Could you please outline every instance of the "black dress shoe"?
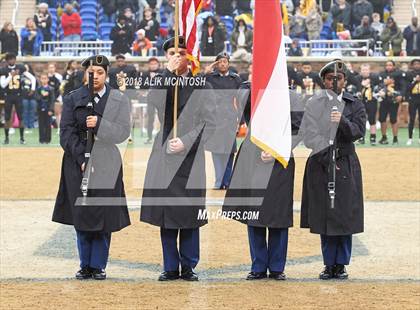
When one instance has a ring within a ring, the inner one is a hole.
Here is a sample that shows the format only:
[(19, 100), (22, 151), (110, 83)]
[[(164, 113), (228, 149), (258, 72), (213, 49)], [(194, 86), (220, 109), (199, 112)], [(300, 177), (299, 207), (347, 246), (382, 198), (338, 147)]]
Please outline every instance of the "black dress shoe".
[(177, 271), (163, 271), (159, 276), (158, 281), (169, 281), (179, 279), (179, 272)]
[(83, 267), (75, 274), (76, 279), (81, 280), (88, 279), (92, 278), (92, 272), (90, 268), (88, 267)]
[(389, 143), (386, 137), (382, 137), (380, 141), (379, 140), (379, 144), (386, 145)]
[(323, 271), (320, 273), (319, 278), (320, 279), (325, 280), (332, 279), (334, 276), (334, 266), (325, 266)]
[(343, 280), (348, 279), (348, 274), (344, 265), (336, 265), (334, 277), (338, 279)]
[(269, 275), (269, 278), (276, 280), (286, 280), (286, 276), (284, 272), (277, 272), (271, 271)]
[(188, 269), (182, 269), (181, 273), (181, 277), (183, 280), (190, 281), (198, 281), (198, 277), (196, 273), (190, 268), (186, 268)]
[(258, 280), (267, 278), (267, 276), (266, 272), (252, 272), (252, 271), (247, 275), (246, 280)]
[(106, 278), (106, 273), (104, 269), (92, 269), (92, 275), (93, 279), (98, 280), (105, 280)]
[(9, 138), (5, 138), (4, 142), (2, 143), (6, 145), (9, 144)]

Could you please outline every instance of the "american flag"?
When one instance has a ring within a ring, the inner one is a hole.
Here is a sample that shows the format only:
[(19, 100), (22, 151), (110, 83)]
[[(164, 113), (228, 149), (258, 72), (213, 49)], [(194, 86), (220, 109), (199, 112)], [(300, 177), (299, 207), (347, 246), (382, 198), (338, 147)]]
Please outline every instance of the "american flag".
[(191, 62), (192, 66), (192, 70), (193, 76), (200, 71), (200, 64), (199, 60), (200, 56), (199, 43), (197, 24), (197, 16), (200, 12), (202, 5), (202, 0), (177, 0), (179, 4), (179, 35), (184, 37), (186, 41), (187, 51), (187, 57)]

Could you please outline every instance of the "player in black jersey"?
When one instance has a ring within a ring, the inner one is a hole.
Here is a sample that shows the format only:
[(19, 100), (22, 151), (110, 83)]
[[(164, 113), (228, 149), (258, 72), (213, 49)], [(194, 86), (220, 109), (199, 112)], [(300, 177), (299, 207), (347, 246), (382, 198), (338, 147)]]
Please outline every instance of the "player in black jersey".
[(24, 134), (24, 128), (22, 102), (22, 76), (26, 76), (30, 79), (34, 79), (33, 75), (26, 71), (25, 66), (16, 63), (16, 55), (12, 54), (7, 54), (6, 57), (7, 66), (2, 71), (0, 79), (0, 86), (4, 89), (5, 95), (5, 137), (4, 144), (9, 144), (9, 130), (12, 119), (12, 110), (14, 105), (19, 121), (20, 137), (20, 143), (25, 145)]

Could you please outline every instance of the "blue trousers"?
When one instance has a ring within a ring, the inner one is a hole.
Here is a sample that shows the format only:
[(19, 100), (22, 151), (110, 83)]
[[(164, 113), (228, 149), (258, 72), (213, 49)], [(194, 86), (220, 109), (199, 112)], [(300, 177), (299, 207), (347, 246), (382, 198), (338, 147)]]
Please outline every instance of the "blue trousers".
[(337, 264), (344, 265), (349, 265), (351, 256), (352, 244), (352, 235), (336, 236), (331, 236), (321, 235), (321, 245), (324, 263), (324, 265), (328, 266), (332, 266)]
[(35, 119), (36, 113), (36, 109), (37, 103), (35, 99), (24, 99), (22, 100), (23, 110), (23, 120), (26, 128), (34, 128)]
[(216, 176), (215, 187), (217, 188), (221, 188), (219, 187), (224, 186), (228, 187), (229, 186), (232, 174), (233, 161), (234, 157), (234, 153), (228, 154), (224, 154), (212, 153), (212, 157), (214, 165), (215, 171), (215, 178)]
[[(272, 228), (248, 226), (248, 237), (249, 241), (251, 258), (252, 262), (251, 271), (256, 272), (267, 272), (267, 269), (272, 272), (284, 272), (287, 254), (288, 238), (288, 228)], [(268, 246), (267, 243), (267, 228), (268, 230)]]
[(80, 261), (80, 268), (89, 267), (99, 269), (105, 269), (107, 264), (109, 253), (111, 238), (111, 233), (93, 232), (89, 232), (76, 230), (77, 239), (77, 243)]
[[(189, 229), (171, 229), (161, 228), (160, 232), (163, 252), (163, 257), (164, 271), (178, 271), (181, 264), (181, 268), (195, 268), (199, 260), (199, 228)], [(178, 251), (177, 240), (179, 234), (179, 249)]]

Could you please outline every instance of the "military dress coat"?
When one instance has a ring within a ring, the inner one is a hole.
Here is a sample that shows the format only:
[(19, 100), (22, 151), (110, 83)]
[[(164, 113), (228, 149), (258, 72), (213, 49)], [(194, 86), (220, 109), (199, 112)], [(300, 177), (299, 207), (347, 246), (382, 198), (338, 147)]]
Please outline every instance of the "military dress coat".
[[(206, 182), (204, 144), (215, 131), (215, 114), (216, 106), (214, 100), (214, 94), (210, 84), (206, 83), (197, 85), (179, 85), (177, 119), (177, 137), (181, 139), (185, 147), (185, 151), (178, 153), (168, 153), (168, 140), (173, 139), (173, 116), (175, 89), (173, 81), (178, 77), (167, 69), (155, 77), (156, 85), (150, 89), (148, 97), (148, 104), (156, 108), (161, 126), (160, 130), (155, 139), (147, 166), (142, 198), (140, 220), (156, 226), (171, 229), (182, 229), (197, 228), (206, 224), (206, 220), (198, 218), (199, 212), (205, 210)], [(186, 78), (192, 77), (190, 72)]]
[[(310, 98), (306, 107), (302, 125), (304, 132), (304, 145), (312, 150), (312, 152), (306, 163), (303, 185), (301, 212), (301, 227), (310, 229), (312, 233), (327, 235), (348, 235), (363, 232), (364, 227), (364, 211), (361, 167), (355, 149), (354, 142), (365, 135), (366, 115), (363, 103), (348, 93), (343, 93), (341, 102), (337, 100), (337, 96), (330, 96), (324, 91)], [(330, 206), (330, 200), (327, 187), (329, 179), (329, 142), (331, 131), (330, 113), (334, 105), (338, 106), (339, 111), (342, 111), (342, 117), (336, 132), (337, 155), (336, 168), (336, 193), (334, 210)]]
[(238, 114), (243, 112), (239, 111), (239, 107), (235, 98), (238, 90), (241, 84), (241, 79), (239, 75), (230, 71), (226, 75), (222, 75), (217, 71), (213, 72), (213, 73), (206, 75), (206, 79), (213, 87), (216, 99), (216, 130), (213, 136), (206, 144), (206, 150), (218, 154), (229, 154), (237, 152), (236, 138), (236, 134), (239, 122)]
[[(269, 163), (262, 162), (261, 155), (262, 150), (250, 140), (251, 132), (250, 129), (239, 149), (233, 172), (232, 180), (230, 186), (227, 191), (223, 207), (223, 211), (233, 211), (237, 212), (252, 211), (258, 212), (258, 219), (248, 219), (240, 218), (241, 222), (250, 226), (276, 228), (285, 228), (293, 226), (293, 195), (295, 166), (295, 162), (292, 154), (287, 167), (285, 169), (276, 159)], [(299, 141), (299, 128), (303, 114), (303, 102), (302, 97), (290, 92), (291, 112), (292, 147), (296, 146)], [(241, 86), (238, 92), (238, 101), (242, 104), (246, 103), (244, 110), (244, 118), (249, 126), (251, 108), (250, 97), (250, 82), (244, 82)], [(243, 99), (244, 95), (248, 97)]]
[(98, 121), (94, 131), (95, 139), (90, 159), (93, 169), (89, 182), (88, 199), (96, 198), (105, 200), (104, 204), (87, 202), (91, 205), (80, 205), (80, 199), (82, 195), (80, 187), (83, 175), (81, 167), (85, 160), (84, 155), (86, 147), (86, 118), (90, 113), (86, 106), (89, 101), (89, 91), (86, 85), (72, 92), (63, 98), (63, 110), (60, 125), (60, 144), (64, 151), (62, 162), (60, 183), (53, 214), (52, 220), (59, 223), (73, 225), (77, 230), (84, 231), (112, 232), (120, 230), (130, 224), (124, 189), (122, 163), (120, 152), (116, 144), (122, 143), (130, 136), (130, 109), (128, 100), (119, 90), (113, 90), (107, 83), (105, 95), (94, 106), (94, 115), (98, 116)]

